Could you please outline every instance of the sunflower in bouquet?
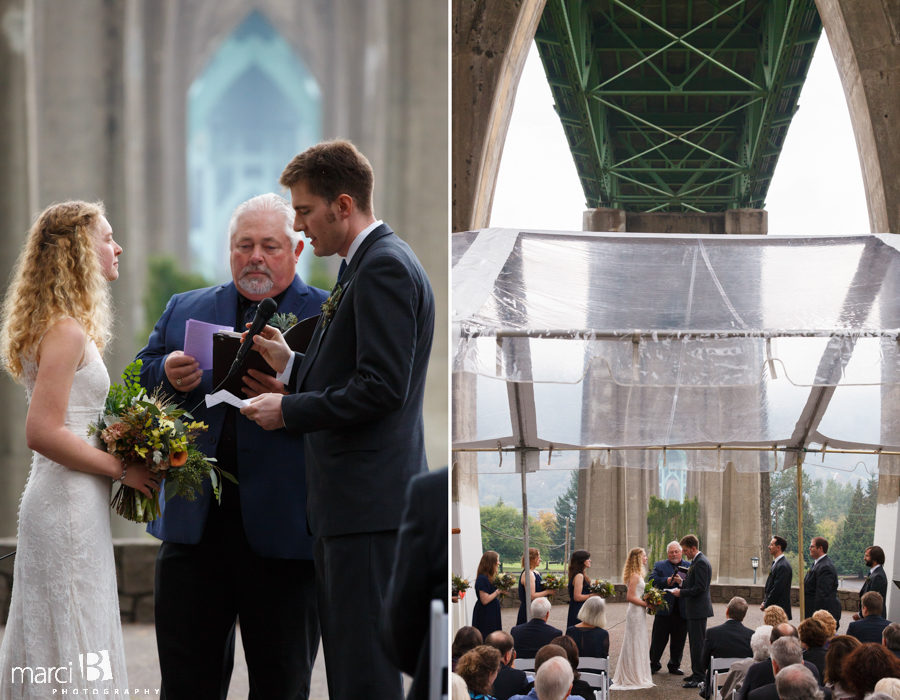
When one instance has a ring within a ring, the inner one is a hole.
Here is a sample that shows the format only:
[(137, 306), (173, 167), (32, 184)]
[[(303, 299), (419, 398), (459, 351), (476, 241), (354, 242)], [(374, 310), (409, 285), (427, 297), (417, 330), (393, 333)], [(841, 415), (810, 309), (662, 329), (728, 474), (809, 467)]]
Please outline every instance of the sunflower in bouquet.
[(652, 582), (648, 582), (645, 586), (642, 598), (648, 605), (648, 613), (654, 615), (660, 611), (664, 611), (668, 609), (668, 604), (665, 600), (663, 591), (655, 587)]
[[(125, 383), (111, 385), (102, 414), (88, 429), (88, 435), (97, 435), (101, 447), (124, 462), (146, 462), (153, 472), (165, 478), (164, 496), (167, 501), (177, 495), (195, 501), (197, 492), (202, 493), (204, 478), (210, 477), (215, 498), (221, 503), (220, 476), (237, 483), (235, 478), (215, 465), (215, 459), (207, 457), (195, 446), (197, 436), (209, 427), (195, 419), (158, 390), (149, 396), (139, 383), (141, 359), (129, 364), (122, 376)], [(154, 492), (151, 498), (123, 483), (110, 502), (119, 515), (136, 522), (147, 523), (160, 517), (159, 493)]]
[(593, 594), (599, 594), (603, 599), (613, 596), (615, 593), (615, 588), (613, 584), (607, 580), (597, 579), (598, 580), (591, 581), (589, 585), (589, 592)]

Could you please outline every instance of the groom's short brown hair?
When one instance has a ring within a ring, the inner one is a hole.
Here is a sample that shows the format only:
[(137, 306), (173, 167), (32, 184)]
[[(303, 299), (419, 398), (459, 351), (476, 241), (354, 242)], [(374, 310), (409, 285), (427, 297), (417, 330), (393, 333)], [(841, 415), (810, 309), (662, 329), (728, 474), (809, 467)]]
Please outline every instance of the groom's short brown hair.
[(699, 548), (699, 542), (696, 536), (690, 534), (680, 539), (680, 544), (682, 548)]
[(283, 187), (290, 188), (301, 182), (306, 185), (310, 193), (321, 198), (329, 204), (342, 194), (348, 194), (362, 213), (372, 214), (372, 195), (374, 184), (373, 170), (368, 160), (350, 141), (337, 139), (320, 143), (295, 156), (285, 168), (280, 177), (279, 182)]

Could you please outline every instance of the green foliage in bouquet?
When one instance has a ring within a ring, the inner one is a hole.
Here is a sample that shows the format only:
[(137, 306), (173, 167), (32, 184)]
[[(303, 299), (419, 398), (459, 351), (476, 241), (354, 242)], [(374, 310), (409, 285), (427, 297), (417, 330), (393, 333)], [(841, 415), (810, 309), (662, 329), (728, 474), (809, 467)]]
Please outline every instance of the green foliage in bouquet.
[(605, 580), (599, 579), (591, 582), (589, 585), (589, 593), (599, 594), (603, 599), (613, 596), (615, 593), (615, 589), (614, 584)]
[(495, 576), (492, 580), (492, 584), (501, 591), (508, 592), (512, 587), (516, 585), (516, 578), (510, 573), (506, 572)]
[(648, 614), (653, 615), (660, 611), (664, 611), (668, 609), (668, 604), (665, 600), (663, 591), (655, 587), (652, 582), (647, 582), (641, 599), (648, 603)]
[(469, 581), (455, 574), (451, 574), (453, 593), (463, 597), (465, 593), (470, 587)]

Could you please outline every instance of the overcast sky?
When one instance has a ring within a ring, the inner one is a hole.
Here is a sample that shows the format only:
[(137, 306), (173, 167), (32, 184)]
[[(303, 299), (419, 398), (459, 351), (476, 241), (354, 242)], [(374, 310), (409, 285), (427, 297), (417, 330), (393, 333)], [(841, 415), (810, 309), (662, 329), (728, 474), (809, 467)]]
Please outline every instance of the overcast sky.
[[(799, 101), (800, 108), (792, 122), (767, 197), (770, 234), (857, 234), (870, 232), (860, 166), (846, 102), (829, 45), (823, 31)], [(519, 86), (498, 177), (490, 225), (495, 227), (581, 230), (585, 200), (560, 122), (553, 108), (553, 100), (536, 47), (532, 45)]]

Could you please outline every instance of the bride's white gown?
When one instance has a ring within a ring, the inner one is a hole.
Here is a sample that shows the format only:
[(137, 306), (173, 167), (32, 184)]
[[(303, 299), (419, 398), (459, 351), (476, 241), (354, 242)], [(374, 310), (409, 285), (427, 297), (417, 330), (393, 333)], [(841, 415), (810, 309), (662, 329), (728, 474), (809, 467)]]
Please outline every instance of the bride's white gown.
[[(627, 608), (625, 630), (621, 650), (613, 679), (611, 690), (625, 690), (649, 688), (654, 686), (651, 676), (646, 608), (629, 603)], [(638, 591), (643, 591), (645, 583), (642, 578), (639, 583)]]
[[(63, 695), (81, 694), (122, 697), (128, 687), (110, 525), (111, 478), (69, 469), (35, 453), (19, 511), (18, 534), (10, 612), (0, 651), (0, 700), (35, 698), (59, 698)], [(109, 389), (108, 372), (94, 344), (90, 342), (83, 363), (74, 376), (65, 423), (74, 434), (88, 441), (87, 426), (98, 418)], [(23, 362), (25, 386), (30, 401), (38, 369), (33, 362)], [(104, 651), (109, 655), (108, 671), (99, 663)], [(88, 667), (79, 664), (79, 655), (85, 655)]]

